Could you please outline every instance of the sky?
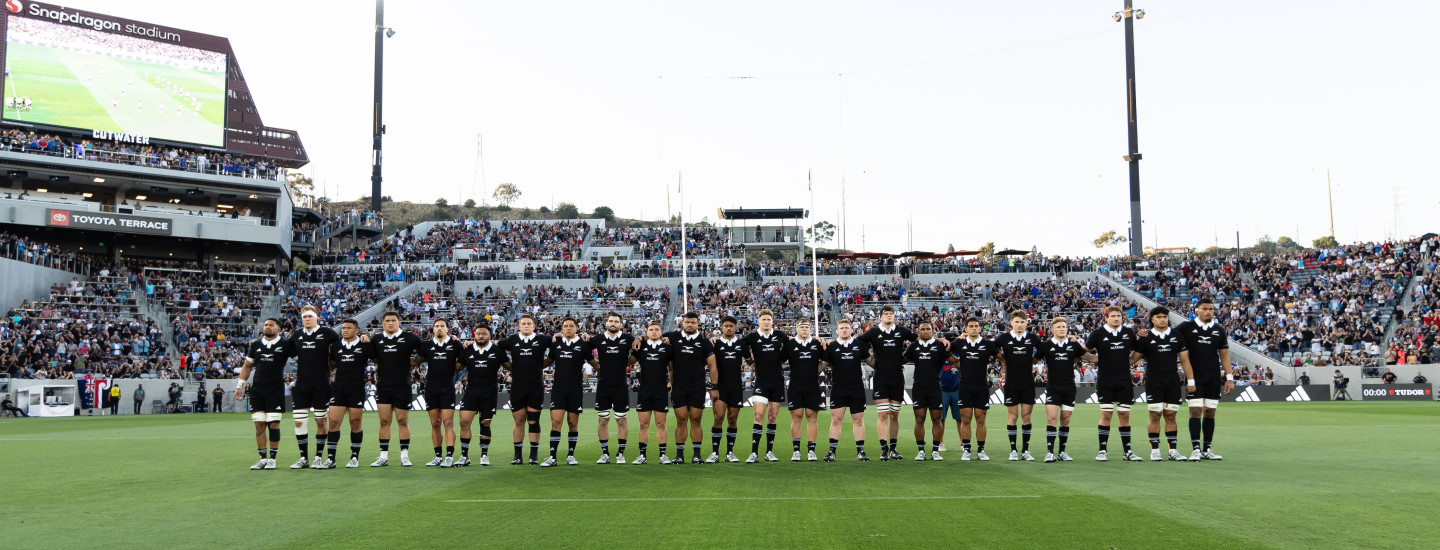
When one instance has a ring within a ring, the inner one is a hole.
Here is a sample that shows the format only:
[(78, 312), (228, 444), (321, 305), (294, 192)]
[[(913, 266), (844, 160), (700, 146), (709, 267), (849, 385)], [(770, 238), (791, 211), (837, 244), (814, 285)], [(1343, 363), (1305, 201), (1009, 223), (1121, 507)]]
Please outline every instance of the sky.
[[(717, 220), (717, 208), (810, 207), (813, 183), (813, 219), (841, 224), (845, 248), (874, 251), (973, 249), (987, 243), (1069, 257), (1122, 253), (1122, 246), (1098, 250), (1090, 242), (1106, 230), (1128, 232), (1129, 213), (1123, 25), (1111, 19), (1121, 0), (1040, 0), (1024, 3), (807, 1), (769, 2), (389, 1), (385, 17), (397, 34), (386, 41), (384, 194), (397, 200), (490, 202), (493, 188), (508, 181), (522, 189), (519, 207), (576, 203), (584, 213), (604, 204), (624, 218), (660, 219), (683, 208), (694, 219)], [(1287, 236), (1305, 244), (1330, 233), (1329, 203), (1334, 205), (1334, 235), (1343, 243), (1436, 232), (1440, 187), (1434, 162), (1440, 147), (1440, 33), (1434, 33), (1440, 2), (1394, 2), (1377, 5), (1329, 0), (1137, 1), (1147, 15), (1135, 25), (1144, 245), (1204, 248)], [(369, 194), (374, 7), (370, 2), (295, 0), (264, 9), (164, 0), (83, 0), (63, 5), (230, 38), (265, 123), (299, 131), (312, 162), (304, 169), (330, 197), (347, 201)]]

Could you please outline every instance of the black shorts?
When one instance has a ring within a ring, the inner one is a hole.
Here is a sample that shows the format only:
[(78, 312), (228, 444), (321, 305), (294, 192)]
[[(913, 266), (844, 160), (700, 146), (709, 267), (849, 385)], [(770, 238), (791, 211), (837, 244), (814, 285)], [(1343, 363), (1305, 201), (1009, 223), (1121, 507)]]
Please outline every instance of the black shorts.
[(1145, 386), (1146, 392), (1146, 402), (1152, 404), (1156, 403), (1175, 404), (1183, 404), (1184, 388), (1181, 386), (1182, 382), (1167, 378), (1165, 382), (1153, 381), (1147, 381)]
[(492, 389), (487, 391), (481, 390), (467, 390), (460, 399), (460, 410), (480, 413), (482, 420), (493, 418), (497, 407), (497, 399), (495, 391)]
[(1008, 388), (1003, 390), (1004, 404), (1008, 407), (1028, 404), (1033, 405), (1036, 401), (1035, 388), (1032, 386)]
[(1221, 398), (1222, 393), (1226, 380), (1217, 377), (1216, 379), (1203, 381), (1199, 380), (1196, 381), (1196, 391), (1188, 394), (1188, 399), (1206, 399), (1217, 400)]
[(271, 388), (261, 388), (251, 387), (250, 392), (250, 406), (251, 412), (277, 413), (283, 412), (285, 403), (284, 394), (284, 389), (281, 385)]
[(959, 400), (959, 405), (961, 409), (975, 409), (988, 410), (990, 394), (987, 388), (983, 386), (969, 386), (962, 384), (957, 389)]
[(528, 409), (536, 409), (537, 411), (542, 408), (544, 395), (543, 389), (535, 388), (512, 388), (509, 397), (510, 408), (514, 411), (522, 411)]
[(699, 408), (705, 408), (706, 393), (703, 389), (672, 389), (671, 394), (671, 405), (677, 409), (682, 407)]
[(1110, 381), (1102, 380), (1097, 382), (1096, 389), (1098, 402), (1102, 404), (1121, 403), (1128, 405), (1134, 404), (1134, 386), (1132, 382), (1128, 380), (1116, 380)]
[(762, 397), (770, 402), (779, 403), (784, 402), (785, 398), (784, 385), (766, 386), (757, 385), (753, 395)]
[(825, 409), (825, 403), (820, 390), (818, 387), (798, 387), (792, 386), (789, 391), (789, 410), (794, 410), (805, 409), (817, 411)]
[(939, 386), (931, 388), (921, 387), (913, 387), (911, 393), (914, 402), (912, 406), (916, 409), (940, 409), (942, 401)]
[(322, 411), (327, 407), (330, 397), (329, 384), (297, 384), (292, 389), (292, 409), (297, 411), (304, 410)]
[(851, 414), (862, 413), (865, 411), (867, 405), (863, 387), (838, 388), (832, 387), (829, 406), (832, 412), (844, 409), (849, 407)]
[(455, 407), (455, 393), (453, 389), (433, 391), (427, 390), (424, 394), (426, 410), (443, 410), (448, 409), (453, 410)]
[(1053, 384), (1047, 387), (1045, 401), (1047, 405), (1066, 406), (1072, 407), (1075, 405), (1076, 393), (1076, 386), (1072, 384), (1053, 385)]
[(334, 407), (341, 407), (357, 409), (363, 409), (367, 396), (363, 383), (359, 381), (346, 383), (344, 382), (337, 382), (332, 385), (329, 402), (329, 406)]
[(598, 386), (596, 392), (596, 411), (613, 411), (619, 413), (624, 413), (628, 411), (630, 407), (630, 392), (628, 388), (624, 386)]
[(728, 408), (739, 408), (743, 406), (744, 396), (743, 388), (739, 386), (727, 386), (718, 388), (719, 392), (718, 401), (723, 402)]
[(576, 388), (552, 388), (550, 395), (551, 401), (550, 410), (562, 410), (567, 413), (576, 414), (581, 412), (583, 408), (583, 390)]
[(905, 397), (903, 381), (894, 383), (881, 383), (876, 381), (873, 386), (873, 398), (878, 401), (885, 400), (899, 402), (903, 402)]
[(637, 397), (637, 401), (636, 408), (637, 412), (655, 412), (664, 413), (668, 412), (669, 408), (668, 394), (664, 391), (639, 391)]
[(376, 399), (377, 405), (389, 405), (395, 408), (409, 410), (413, 399), (410, 386), (403, 386), (389, 387), (381, 386), (376, 388)]

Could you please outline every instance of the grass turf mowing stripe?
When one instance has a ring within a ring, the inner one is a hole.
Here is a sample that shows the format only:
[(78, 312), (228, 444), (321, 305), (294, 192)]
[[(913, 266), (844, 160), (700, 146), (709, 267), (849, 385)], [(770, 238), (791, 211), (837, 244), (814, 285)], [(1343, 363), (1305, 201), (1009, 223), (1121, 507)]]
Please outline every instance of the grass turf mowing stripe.
[(903, 500), (907, 501), (924, 500), (954, 500), (1042, 498), (1042, 495), (966, 495), (932, 496), (906, 496), (902, 497), (884, 496), (850, 497), (655, 497), (609, 498), (494, 499), (455, 499), (443, 501), (449, 503), (499, 503), (546, 502), (601, 503), (614, 502), (660, 502), (721, 501), (849, 501), (853, 500), (870, 501)]
[[(1095, 407), (1083, 407), (1074, 414), (1070, 443), (1073, 463), (960, 462), (953, 421), (947, 424), (944, 462), (857, 463), (847, 427), (840, 443), (841, 462), (660, 468), (656, 443), (650, 443), (650, 466), (590, 464), (599, 454), (593, 414), (582, 415), (580, 466), (548, 469), (510, 465), (509, 416), (495, 418), (494, 466), (448, 469), (413, 467), (288, 471), (296, 452), (288, 418), (281, 424), (280, 471), (249, 472), (255, 459), (253, 425), (245, 414), (127, 416), (48, 419), (0, 419), (0, 438), (56, 440), (0, 442), (0, 469), (22, 477), (26, 493), (56, 497), (0, 499), (0, 517), (6, 517), (6, 548), (96, 545), (115, 547), (195, 546), (198, 539), (219, 547), (458, 547), (484, 543), (560, 546), (700, 546), (852, 547), (874, 543), (1013, 547), (1232, 548), (1426, 547), (1432, 533), (1430, 513), (1440, 493), (1427, 479), (1440, 412), (1434, 403), (1256, 403), (1222, 407), (1216, 436), (1223, 463), (1095, 463)], [(363, 466), (375, 457), (376, 416), (366, 414)], [(325, 503), (325, 514), (293, 514), (296, 501)], [(429, 435), (417, 429), (412, 436), (416, 456), (429, 456)], [(162, 528), (177, 517), (204, 519), (183, 530)], [(901, 447), (912, 445), (910, 416), (902, 415)], [(948, 496), (1041, 495), (1037, 498), (936, 499)], [(1005, 448), (1003, 431), (991, 429), (992, 455)], [(633, 421), (626, 459), (639, 455)], [(348, 437), (341, 437), (338, 459), (348, 459)], [(814, 500), (747, 500), (743, 497), (796, 497)], [(658, 501), (654, 498), (712, 499), (693, 501)], [(238, 540), (232, 534), (258, 532), (264, 533)], [(781, 416), (779, 430), (788, 432), (788, 417)], [(1031, 450), (1043, 449), (1043, 438), (1034, 439)], [(627, 499), (592, 504), (582, 499)], [(1138, 448), (1148, 447), (1137, 426)], [(749, 450), (747, 433), (736, 450)], [(1181, 419), (1182, 448), (1189, 441)], [(877, 447), (872, 426), (868, 448)], [(448, 500), (497, 501), (458, 504)]]

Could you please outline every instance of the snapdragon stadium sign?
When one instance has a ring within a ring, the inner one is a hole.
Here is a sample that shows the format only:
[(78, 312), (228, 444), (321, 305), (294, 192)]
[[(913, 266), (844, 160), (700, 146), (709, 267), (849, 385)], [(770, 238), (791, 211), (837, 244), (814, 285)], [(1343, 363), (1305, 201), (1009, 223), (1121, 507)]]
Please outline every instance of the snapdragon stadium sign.
[(114, 214), (56, 209), (48, 209), (47, 225), (53, 227), (62, 227), (78, 229), (90, 229), (138, 234), (161, 235), (173, 235), (172, 221), (167, 219)]

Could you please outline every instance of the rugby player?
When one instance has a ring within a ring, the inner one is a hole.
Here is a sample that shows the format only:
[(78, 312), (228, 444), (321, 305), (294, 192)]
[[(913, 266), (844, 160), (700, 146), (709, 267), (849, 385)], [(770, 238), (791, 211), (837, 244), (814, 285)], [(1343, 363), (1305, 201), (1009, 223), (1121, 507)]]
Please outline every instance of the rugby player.
[(292, 415), (297, 442), (301, 457), (290, 469), (307, 468), (309, 417), (314, 415), (316, 427), (316, 451), (314, 467), (318, 469), (323, 463), (325, 447), (329, 440), (327, 420), (321, 415), (326, 413), (330, 397), (330, 372), (329, 363), (331, 347), (341, 339), (331, 328), (319, 326), (317, 309), (311, 305), (306, 305), (299, 310), (303, 327), (292, 332), (290, 339), (296, 350), (296, 380), (292, 390)]
[(987, 375), (990, 362), (1001, 352), (993, 340), (983, 338), (980, 334), (980, 321), (972, 316), (964, 321), (964, 337), (953, 342), (950, 348), (950, 362), (959, 372), (960, 382), (958, 388), (960, 415), (958, 431), (962, 441), (962, 462), (971, 460), (971, 450), (972, 418), (974, 423), (974, 434), (976, 442), (976, 458), (981, 461), (990, 460), (985, 452), (986, 430), (986, 416), (989, 406), (988, 379)]
[(751, 352), (755, 377), (755, 388), (750, 401), (754, 410), (754, 421), (752, 431), (752, 451), (745, 463), (757, 463), (760, 458), (758, 451), (762, 433), (767, 435), (765, 460), (771, 462), (779, 460), (773, 455), (773, 442), (776, 429), (776, 419), (785, 394), (785, 377), (784, 373), (785, 345), (789, 338), (784, 332), (773, 328), (774, 316), (770, 310), (764, 309), (757, 314), (757, 330), (748, 333), (744, 338), (746, 348)]
[(1104, 309), (1105, 326), (1090, 333), (1085, 343), (1087, 354), (1086, 359), (1097, 365), (1097, 377), (1096, 390), (1101, 412), (1098, 430), (1099, 450), (1096, 461), (1107, 461), (1109, 439), (1112, 415), (1118, 416), (1119, 431), (1124, 448), (1123, 461), (1141, 461), (1132, 451), (1129, 418), (1129, 411), (1134, 402), (1133, 385), (1130, 375), (1130, 366), (1138, 361), (1139, 354), (1135, 352), (1137, 339), (1136, 334), (1131, 328), (1122, 326), (1124, 313), (1120, 307), (1112, 305)]
[(1198, 301), (1195, 319), (1183, 322), (1175, 330), (1185, 338), (1197, 388), (1188, 395), (1189, 429), (1193, 449), (1189, 460), (1222, 460), (1221, 456), (1213, 453), (1211, 448), (1215, 427), (1215, 414), (1221, 395), (1227, 395), (1234, 390), (1234, 377), (1229, 355), (1227, 331), (1215, 319), (1215, 304), (1211, 298), (1205, 297)]
[(401, 448), (401, 465), (408, 467), (411, 463), (408, 453), (410, 438), (408, 415), (412, 400), (410, 377), (413, 357), (422, 340), (415, 333), (400, 330), (398, 312), (388, 311), (382, 315), (382, 333), (370, 341), (374, 345), (376, 369), (376, 399), (380, 422), (379, 435), (380, 454), (370, 467), (382, 467), (388, 465), (388, 453), (392, 419), (398, 426)]
[[(1076, 393), (1075, 376), (1076, 368), (1085, 354), (1083, 346), (1068, 332), (1068, 319), (1061, 317), (1051, 319), (1051, 337), (1040, 344), (1039, 353), (1044, 362), (1048, 378), (1046, 390), (1047, 444), (1045, 462), (1073, 461), (1067, 452), (1070, 419), (1074, 410)], [(1056, 446), (1058, 438), (1058, 454)]]
[(346, 468), (357, 468), (363, 439), (362, 422), (366, 397), (365, 382), (367, 367), (374, 356), (373, 346), (360, 340), (358, 323), (353, 319), (347, 319), (341, 323), (341, 340), (331, 345), (329, 362), (334, 372), (327, 417), (329, 425), (327, 447), (327, 460), (321, 465), (321, 469), (333, 469), (336, 465), (335, 460), (341, 420), (348, 417), (351, 455)]
[(498, 380), (501, 369), (508, 370), (510, 366), (508, 354), (496, 343), (491, 341), (491, 329), (482, 324), (472, 331), (473, 341), (466, 344), (459, 361), (466, 369), (467, 385), (461, 399), (459, 420), (460, 426), (461, 458), (455, 462), (455, 466), (468, 466), (470, 462), (468, 454), (472, 434), (471, 427), (475, 417), (480, 416), (480, 456), (478, 463), (482, 466), (490, 466), (488, 452), (491, 439), (491, 423), (496, 411)]
[(728, 430), (724, 431), (726, 438), (726, 462), (738, 462), (738, 458), (734, 456), (733, 450), (737, 435), (738, 418), (742, 407), (743, 393), (742, 371), (744, 363), (750, 356), (743, 340), (736, 335), (737, 321), (734, 317), (728, 315), (721, 318), (721, 336), (712, 340), (719, 380), (711, 391), (713, 424), (711, 430), (712, 454), (706, 459), (706, 463), (717, 463), (720, 458), (718, 453), (722, 432), (722, 426), (728, 422)]
[(879, 324), (855, 338), (870, 346), (875, 357), (875, 370), (872, 383), (877, 412), (877, 431), (880, 441), (882, 461), (903, 459), (897, 448), (899, 416), (904, 400), (904, 355), (906, 343), (916, 340), (916, 334), (895, 324), (895, 310), (891, 305), (882, 306)]
[(639, 456), (632, 463), (636, 465), (643, 465), (647, 461), (650, 421), (653, 414), (656, 424), (657, 440), (661, 464), (669, 464), (670, 460), (666, 452), (667, 432), (665, 423), (669, 405), (669, 392), (672, 370), (672, 345), (664, 339), (659, 322), (652, 322), (647, 325), (645, 339), (635, 339), (631, 346), (631, 360), (637, 364), (639, 385), (636, 408), (639, 419)]
[[(999, 335), (994, 341), (1001, 351), (1000, 357), (1004, 375), (1004, 402), (1007, 408), (1007, 432), (1011, 449), (1009, 461), (1021, 460), (1030, 461), (1035, 460), (1028, 450), (1031, 433), (1031, 417), (1035, 403), (1034, 372), (1035, 358), (1040, 341), (1034, 334), (1028, 332), (1028, 317), (1025, 311), (1017, 310), (1009, 314), (1011, 331)], [(1022, 445), (1018, 454), (1016, 449), (1017, 429), (1017, 418), (1021, 429)]]
[(822, 341), (824, 362), (831, 368), (832, 383), (830, 395), (830, 407), (831, 421), (829, 433), (829, 450), (823, 461), (834, 462), (840, 434), (844, 411), (849, 408), (852, 429), (857, 451), (857, 461), (869, 461), (864, 451), (865, 441), (864, 413), (866, 405), (862, 364), (874, 366), (874, 358), (867, 343), (853, 338), (851, 320), (841, 319), (838, 323), (836, 340), (828, 342)]
[(927, 413), (931, 421), (932, 445), (930, 460), (943, 460), (940, 451), (940, 445), (943, 438), (942, 406), (940, 386), (940, 373), (949, 356), (948, 341), (936, 338), (933, 322), (921, 322), (917, 329), (917, 340), (909, 344), (903, 358), (914, 365), (912, 384), (913, 409), (915, 420), (914, 432), (918, 453), (915, 460), (922, 461), (926, 459), (924, 427)]
[(631, 346), (635, 339), (632, 335), (623, 332), (624, 324), (621, 316), (613, 312), (606, 316), (604, 333), (593, 342), (598, 358), (598, 380), (596, 388), (596, 410), (598, 418), (597, 434), (601, 447), (602, 454), (596, 464), (606, 464), (611, 461), (609, 446), (609, 419), (614, 415), (618, 447), (615, 457), (616, 464), (624, 464), (628, 433), (627, 416), (631, 401), (627, 369), (630, 363)]
[[(250, 392), (251, 417), (255, 427), (255, 438), (260, 459), (250, 470), (274, 470), (280, 437), (279, 423), (283, 415), (284, 399), (284, 371), (287, 360), (296, 355), (293, 342), (279, 336), (280, 327), (277, 318), (267, 318), (262, 325), (262, 338), (253, 340), (247, 345), (246, 357), (238, 377), (235, 395), (237, 401), (243, 399), (247, 380), (253, 370), (255, 375)], [(268, 457), (266, 443), (268, 434)]]
[(824, 398), (820, 388), (821, 358), (824, 350), (820, 341), (811, 337), (809, 321), (802, 321), (796, 324), (796, 336), (785, 343), (784, 350), (790, 369), (790, 379), (788, 392), (793, 452), (792, 461), (797, 462), (801, 460), (800, 447), (802, 425), (808, 438), (807, 449), (807, 460), (813, 462), (817, 460), (815, 450), (818, 433), (818, 412), (824, 409)]
[(498, 342), (500, 349), (508, 354), (511, 360), (510, 375), (510, 404), (514, 426), (512, 434), (514, 443), (514, 459), (510, 464), (517, 465), (523, 464), (522, 455), (525, 435), (528, 431), (530, 447), (529, 465), (538, 465), (540, 408), (543, 404), (544, 393), (543, 372), (546, 366), (546, 353), (552, 343), (551, 338), (541, 338), (535, 331), (535, 318), (526, 312), (517, 322), (518, 332)]
[[(423, 362), (427, 365), (425, 380), (425, 407), (430, 423), (434, 457), (425, 465), (448, 468), (454, 465), (455, 431), (454, 427), (455, 397), (454, 380), (457, 363), (463, 351), (462, 343), (449, 337), (449, 322), (445, 319), (436, 319), (432, 324), (432, 339), (421, 342), (411, 364), (417, 366)], [(443, 444), (445, 451), (443, 458), (440, 453)]]

